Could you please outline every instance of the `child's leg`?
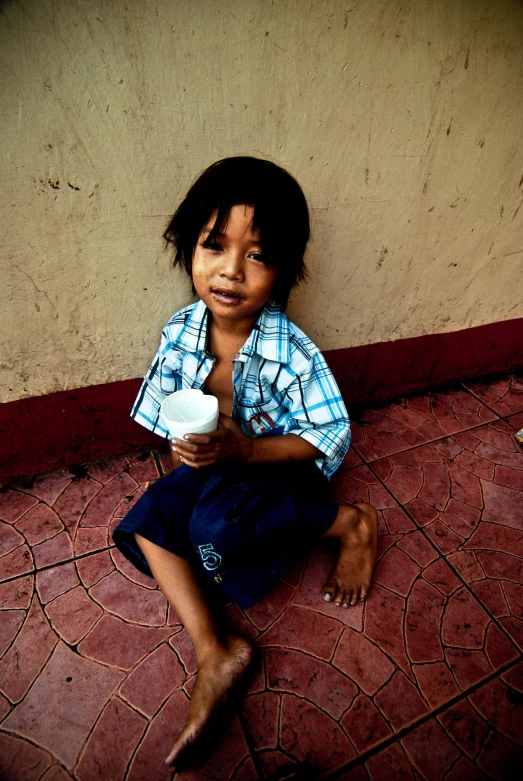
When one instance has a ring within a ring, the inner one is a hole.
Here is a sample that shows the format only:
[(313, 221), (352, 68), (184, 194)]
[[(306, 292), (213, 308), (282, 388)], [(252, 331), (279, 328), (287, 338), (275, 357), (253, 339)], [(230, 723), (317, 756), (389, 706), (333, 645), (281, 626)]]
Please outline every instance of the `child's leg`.
[(323, 537), (336, 539), (341, 543), (337, 561), (323, 589), (323, 598), (327, 601), (334, 601), (336, 605), (346, 607), (355, 605), (358, 600), (364, 601), (370, 585), (376, 556), (377, 536), (377, 517), (375, 509), (371, 505), (364, 503), (340, 506), (336, 517), (331, 527), (324, 533)]
[(217, 709), (222, 706), (249, 666), (252, 656), (252, 649), (248, 641), (241, 637), (221, 630), (210, 609), (199, 581), (190, 563), (178, 556), (158, 546), (136, 533), (136, 540), (146, 558), (155, 579), (169, 603), (173, 606), (186, 629), (193, 643), (197, 659), (198, 671), (186, 723), (182, 731), (178, 736), (165, 762), (170, 765), (180, 764), (186, 761), (193, 744)]
[[(340, 506), (328, 501), (328, 482), (312, 463), (295, 465), (245, 466), (239, 483), (234, 473), (223, 473), (220, 480), (208, 482), (191, 517), (189, 535), (195, 549), (206, 545), (223, 560), (225, 571), (224, 585), (227, 592), (242, 606), (250, 606), (261, 594), (266, 583), (270, 581), (272, 564), (276, 564), (273, 574), (282, 569), (279, 554), (298, 549), (320, 536), (336, 539), (340, 544), (338, 560), (322, 590), (323, 598), (345, 608), (364, 599), (369, 588), (376, 555), (377, 525), (376, 513), (372, 505), (360, 503)], [(261, 567), (245, 566), (253, 553), (260, 556)], [(258, 574), (262, 581), (257, 584), (252, 582), (250, 574)], [(265, 578), (262, 569), (266, 561)]]

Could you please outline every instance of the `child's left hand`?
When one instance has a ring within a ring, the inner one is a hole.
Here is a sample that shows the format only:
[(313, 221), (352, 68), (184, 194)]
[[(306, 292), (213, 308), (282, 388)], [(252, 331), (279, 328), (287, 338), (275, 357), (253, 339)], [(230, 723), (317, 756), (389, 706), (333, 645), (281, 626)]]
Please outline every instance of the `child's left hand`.
[(182, 463), (194, 468), (208, 466), (221, 461), (232, 460), (249, 460), (252, 453), (253, 440), (244, 434), (238, 425), (229, 417), (220, 413), (218, 421), (218, 430), (205, 434), (188, 434), (184, 440), (172, 439), (173, 448), (178, 454)]

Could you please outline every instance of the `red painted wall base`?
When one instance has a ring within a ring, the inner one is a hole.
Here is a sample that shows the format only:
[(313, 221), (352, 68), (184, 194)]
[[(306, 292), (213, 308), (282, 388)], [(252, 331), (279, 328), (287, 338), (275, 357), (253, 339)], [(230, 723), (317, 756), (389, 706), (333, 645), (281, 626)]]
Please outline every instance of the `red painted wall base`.
[[(5, 482), (14, 477), (28, 475), (157, 446), (162, 440), (141, 427), (129, 418), (129, 412), (142, 379), (135, 379), (94, 386), (6, 403), (0, 406), (0, 481)], [(424, 336), (325, 352), (349, 408), (378, 402), (447, 382), (510, 370), (523, 365), (523, 318), (450, 333)]]

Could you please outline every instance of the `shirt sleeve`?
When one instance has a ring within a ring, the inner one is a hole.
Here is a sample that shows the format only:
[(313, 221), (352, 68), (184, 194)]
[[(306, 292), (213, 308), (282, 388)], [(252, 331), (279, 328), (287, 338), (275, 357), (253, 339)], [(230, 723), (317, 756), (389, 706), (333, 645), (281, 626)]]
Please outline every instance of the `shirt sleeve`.
[(166, 428), (162, 425), (160, 415), (160, 405), (165, 397), (181, 388), (181, 357), (178, 350), (173, 349), (172, 342), (164, 329), (161, 337), (160, 346), (145, 376), (131, 412), (131, 417), (146, 428), (163, 437), (168, 438), (169, 434)]
[(300, 436), (316, 447), (324, 454), (324, 458), (315, 462), (329, 478), (340, 465), (350, 446), (351, 438), (350, 419), (338, 386), (322, 354), (318, 351), (296, 375), (287, 389), (287, 396), (290, 404), (289, 409), (292, 421), (286, 432)]

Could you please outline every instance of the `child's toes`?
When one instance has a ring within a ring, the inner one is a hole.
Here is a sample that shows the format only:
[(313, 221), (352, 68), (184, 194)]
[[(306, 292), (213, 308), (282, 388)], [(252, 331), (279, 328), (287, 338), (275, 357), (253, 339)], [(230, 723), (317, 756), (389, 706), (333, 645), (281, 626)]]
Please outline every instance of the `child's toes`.
[(343, 589), (339, 589), (339, 590), (335, 598), (335, 604), (339, 607), (344, 606), (348, 603), (349, 595)]

